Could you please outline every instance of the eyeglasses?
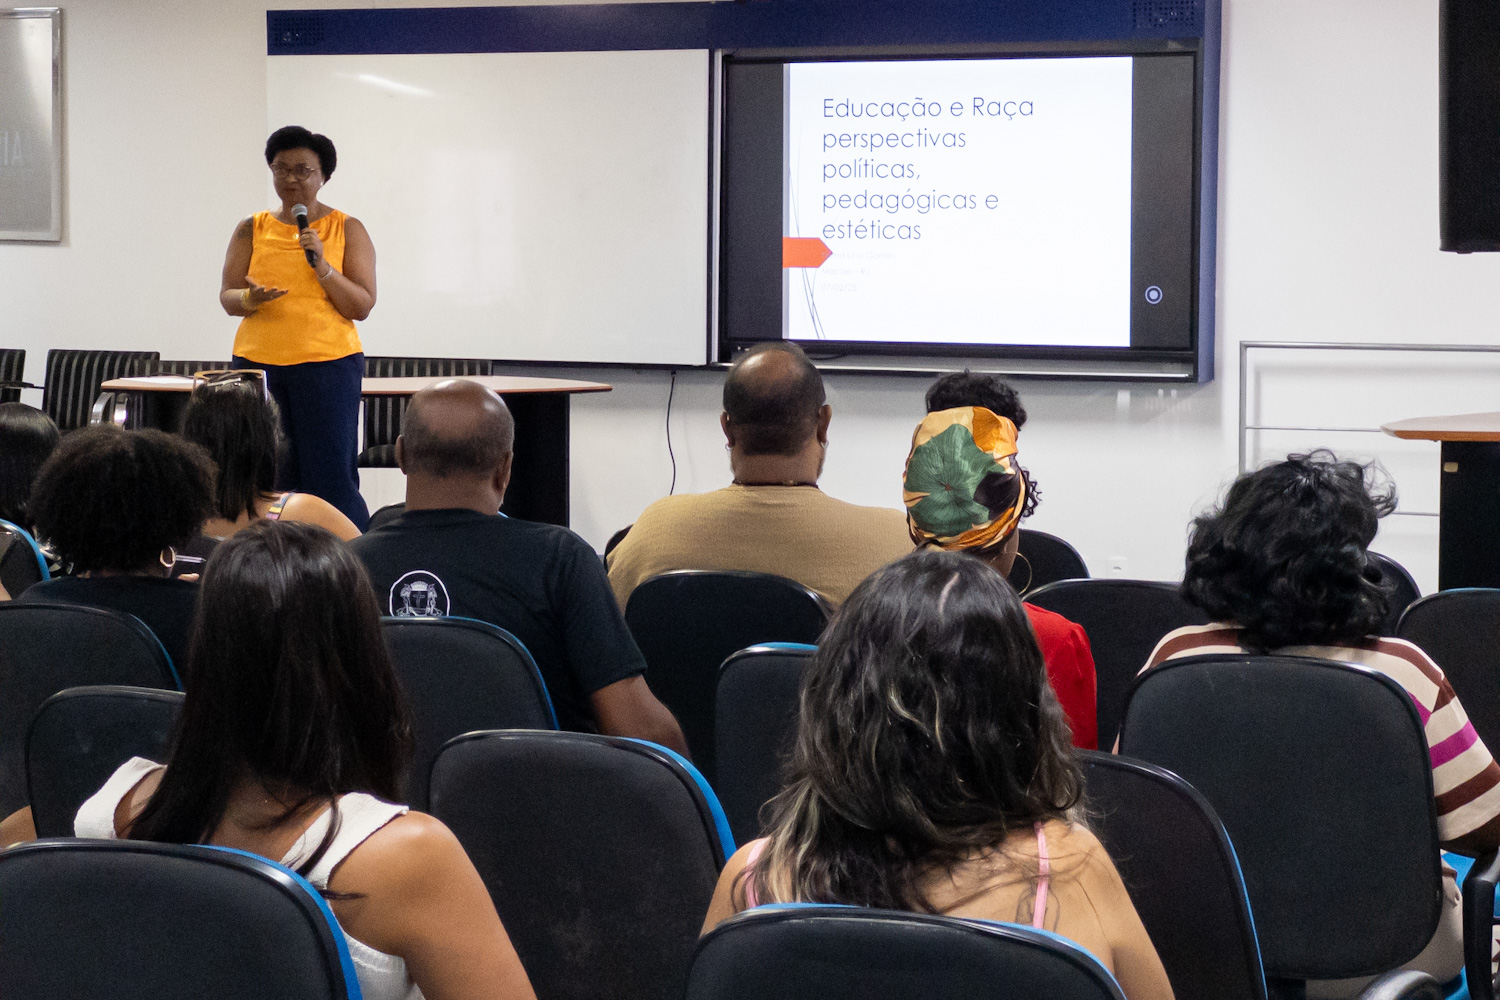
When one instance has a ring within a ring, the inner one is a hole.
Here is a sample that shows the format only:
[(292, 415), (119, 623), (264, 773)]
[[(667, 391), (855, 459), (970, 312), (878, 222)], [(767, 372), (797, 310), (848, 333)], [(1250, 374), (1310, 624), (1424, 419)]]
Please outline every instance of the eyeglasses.
[(193, 391), (197, 392), (201, 388), (207, 390), (246, 385), (258, 390), (264, 399), (270, 398), (266, 380), (266, 371), (258, 369), (234, 369), (230, 370), (207, 370), (193, 373)]
[(273, 175), (278, 179), (294, 178), (299, 181), (304, 181), (317, 172), (317, 168), (310, 167), (305, 165), (294, 167), (288, 167), (278, 165), (270, 167)]

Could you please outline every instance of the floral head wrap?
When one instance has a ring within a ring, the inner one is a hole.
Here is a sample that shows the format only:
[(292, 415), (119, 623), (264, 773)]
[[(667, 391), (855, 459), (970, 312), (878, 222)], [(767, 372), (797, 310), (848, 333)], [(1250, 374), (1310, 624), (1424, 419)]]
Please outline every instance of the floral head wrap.
[(1027, 484), (1015, 460), (1017, 431), (1011, 420), (982, 407), (961, 407), (929, 413), (915, 431), (905, 470), (904, 497), (910, 533), (916, 545), (933, 545), (947, 549), (983, 549), (999, 544), (1017, 527), (1026, 503)]

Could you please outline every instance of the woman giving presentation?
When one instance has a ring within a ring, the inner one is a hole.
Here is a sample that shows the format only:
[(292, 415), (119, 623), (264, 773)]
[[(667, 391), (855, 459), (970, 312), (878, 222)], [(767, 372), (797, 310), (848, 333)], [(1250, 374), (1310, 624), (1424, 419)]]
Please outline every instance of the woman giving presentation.
[[(242, 317), (233, 347), (234, 367), (264, 369), (269, 390), (278, 405), (285, 440), (277, 471), (277, 490), (315, 494), (339, 509), (363, 531), (368, 522), (368, 510), (358, 490), (357, 433), (364, 358), (354, 321), (366, 319), (376, 299), (375, 250), (361, 222), (321, 203), (317, 195), (336, 167), (336, 151), (330, 139), (296, 125), (275, 130), (266, 143), (265, 154), (282, 207), (275, 212), (261, 211), (239, 223), (226, 253), (219, 301), (228, 314)], [(305, 227), (299, 228), (298, 211), (305, 212)]]

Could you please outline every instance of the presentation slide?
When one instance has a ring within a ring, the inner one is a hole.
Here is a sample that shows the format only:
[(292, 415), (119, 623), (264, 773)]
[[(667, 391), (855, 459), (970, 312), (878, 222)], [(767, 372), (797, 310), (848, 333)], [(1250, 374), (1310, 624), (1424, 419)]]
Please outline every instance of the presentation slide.
[(1132, 57), (1106, 57), (791, 63), (786, 68), (783, 276), (786, 337), (799, 341), (1119, 347), (1131, 344)]

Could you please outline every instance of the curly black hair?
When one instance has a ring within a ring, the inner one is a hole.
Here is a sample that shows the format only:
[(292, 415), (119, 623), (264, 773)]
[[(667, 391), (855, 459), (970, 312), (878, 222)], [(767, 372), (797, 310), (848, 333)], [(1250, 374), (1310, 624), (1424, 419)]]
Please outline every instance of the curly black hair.
[(929, 387), (925, 399), (927, 413), (966, 406), (980, 406), (1011, 420), (1019, 432), (1027, 420), (1027, 414), (1016, 391), (996, 374), (978, 373), (965, 369), (941, 376)]
[(269, 166), (278, 152), (294, 149), (307, 149), (315, 154), (318, 158), (322, 175), (325, 181), (329, 179), (336, 168), (337, 158), (336, 150), (331, 140), (324, 135), (315, 133), (301, 126), (289, 125), (276, 130), (268, 138), (265, 149), (265, 160)]
[(164, 548), (183, 546), (196, 536), (213, 509), (215, 470), (206, 450), (157, 430), (126, 431), (111, 427), (88, 427), (66, 435), (37, 475), (29, 507), (39, 536), (49, 542), (75, 573), (96, 571), (139, 572), (157, 563)]
[(1375, 467), (1341, 460), (1328, 450), (1316, 450), (1241, 476), (1229, 489), (1220, 507), (1193, 521), (1181, 593), (1215, 620), (1241, 625), (1243, 645), (1261, 652), (1293, 645), (1337, 645), (1359, 641), (1379, 631), (1388, 613), (1388, 595), (1380, 584), (1380, 572), (1369, 560), (1367, 548), (1376, 535), (1378, 520), (1396, 509), (1395, 487), (1381, 482)]

